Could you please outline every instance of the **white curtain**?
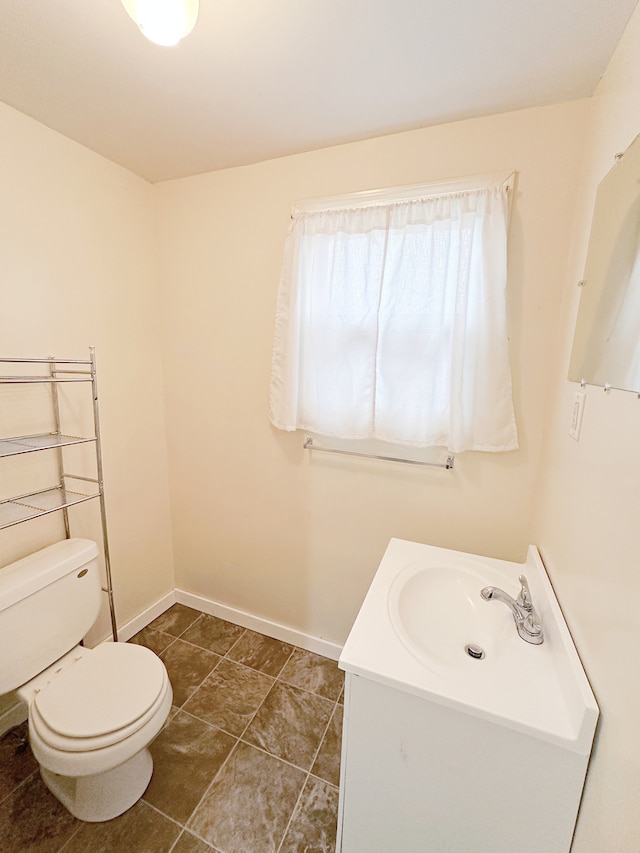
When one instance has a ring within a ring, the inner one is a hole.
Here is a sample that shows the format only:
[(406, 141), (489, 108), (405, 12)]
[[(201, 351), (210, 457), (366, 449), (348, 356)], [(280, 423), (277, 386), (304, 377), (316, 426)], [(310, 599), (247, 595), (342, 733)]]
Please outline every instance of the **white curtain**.
[(351, 439), (374, 438), (400, 445), (443, 446), (456, 453), (466, 450), (503, 451), (518, 447), (512, 403), (505, 306), (507, 219), (507, 190), (499, 186), (409, 201), (295, 214), (289, 230), (278, 296), (270, 397), (270, 421), (284, 430), (302, 429), (329, 436)]

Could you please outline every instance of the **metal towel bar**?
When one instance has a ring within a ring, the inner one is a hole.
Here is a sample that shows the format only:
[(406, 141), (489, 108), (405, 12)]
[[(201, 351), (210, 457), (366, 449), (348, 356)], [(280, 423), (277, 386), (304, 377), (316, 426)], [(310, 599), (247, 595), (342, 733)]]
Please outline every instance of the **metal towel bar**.
[(449, 454), (444, 462), (433, 462), (409, 459), (398, 457), (380, 455), (328, 447), (324, 447), (315, 443), (312, 437), (307, 437), (302, 448), (306, 449), (364, 458), (385, 461), (402, 463), (422, 466), (443, 468), (449, 470), (453, 469), (454, 465), (455, 457)]

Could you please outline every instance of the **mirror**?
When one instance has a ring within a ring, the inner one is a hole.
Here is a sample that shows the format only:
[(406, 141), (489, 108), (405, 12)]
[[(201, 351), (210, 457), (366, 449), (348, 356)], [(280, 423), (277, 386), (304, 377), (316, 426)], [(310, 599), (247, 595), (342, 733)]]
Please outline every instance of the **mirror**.
[(569, 380), (596, 385), (640, 392), (640, 135), (633, 142), (602, 181), (597, 193), (569, 372)]

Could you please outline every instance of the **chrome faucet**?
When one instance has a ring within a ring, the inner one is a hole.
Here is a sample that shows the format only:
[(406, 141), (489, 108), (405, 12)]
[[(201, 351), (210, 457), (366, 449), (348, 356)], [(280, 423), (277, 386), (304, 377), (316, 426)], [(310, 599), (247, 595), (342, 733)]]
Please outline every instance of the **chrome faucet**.
[(543, 643), (544, 637), (541, 621), (533, 605), (531, 594), (526, 577), (522, 574), (519, 578), (521, 589), (517, 599), (514, 599), (500, 588), (488, 586), (481, 590), (481, 596), (485, 601), (495, 600), (503, 602), (511, 609), (519, 636), (528, 643), (537, 644)]

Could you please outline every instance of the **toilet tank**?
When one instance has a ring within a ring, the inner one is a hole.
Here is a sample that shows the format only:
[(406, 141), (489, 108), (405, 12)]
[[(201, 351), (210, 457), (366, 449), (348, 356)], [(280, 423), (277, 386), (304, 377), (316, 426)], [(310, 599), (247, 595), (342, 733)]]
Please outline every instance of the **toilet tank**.
[(32, 678), (78, 644), (96, 620), (101, 604), (101, 586), (97, 545), (92, 541), (75, 538), (56, 543), (0, 569), (0, 695), (15, 689)]

